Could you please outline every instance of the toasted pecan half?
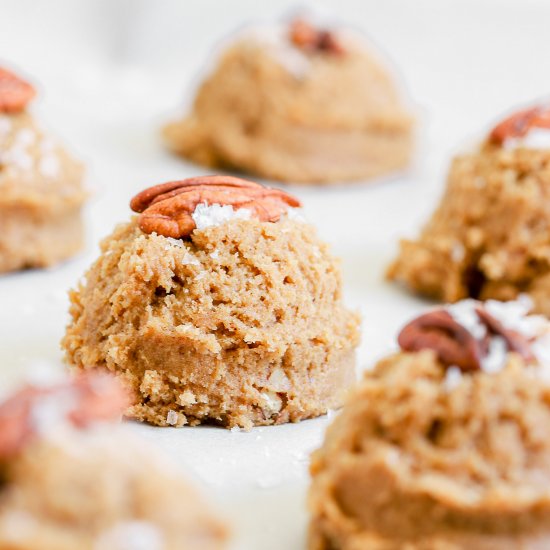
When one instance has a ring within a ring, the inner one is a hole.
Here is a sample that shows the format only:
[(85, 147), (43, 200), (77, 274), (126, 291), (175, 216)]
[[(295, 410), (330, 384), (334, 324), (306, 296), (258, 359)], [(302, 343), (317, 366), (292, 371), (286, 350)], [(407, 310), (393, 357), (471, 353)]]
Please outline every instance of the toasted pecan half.
[(235, 210), (248, 209), (253, 217), (261, 221), (276, 222), (291, 207), (301, 207), (300, 201), (282, 190), (263, 186), (257, 183), (230, 176), (203, 176), (165, 183), (144, 190), (131, 200), (130, 207), (140, 214), (138, 223), (141, 230), (146, 233), (153, 233), (178, 239), (188, 237), (196, 227), (192, 214), (200, 203), (211, 205), (215, 204), (232, 206)]

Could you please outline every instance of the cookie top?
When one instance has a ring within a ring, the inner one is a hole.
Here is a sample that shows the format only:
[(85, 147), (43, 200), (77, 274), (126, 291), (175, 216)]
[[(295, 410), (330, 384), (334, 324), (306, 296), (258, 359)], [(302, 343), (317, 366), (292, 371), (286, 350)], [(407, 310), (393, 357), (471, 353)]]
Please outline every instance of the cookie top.
[(528, 315), (527, 301), (482, 303), (469, 300), (421, 316), (405, 326), (399, 337), (402, 350), (381, 360), (363, 379), (329, 430), (323, 447), (315, 453), (312, 463), (314, 496), (326, 491), (343, 517), (351, 517), (366, 531), (372, 531), (384, 538), (410, 540), (438, 539), (457, 541), (526, 537), (546, 531), (550, 514), (550, 370), (549, 322), (544, 318)]
[(488, 144), (496, 147), (500, 147), (509, 150), (521, 148), (550, 150), (550, 102), (545, 102), (515, 112), (506, 117), (491, 130), (487, 139)]
[(76, 376), (61, 383), (47, 386), (39, 386), (27, 385), (0, 404), (0, 462), (8, 461), (24, 450), (27, 445), (35, 440), (58, 435), (61, 430), (85, 430), (96, 423), (112, 422), (121, 418), (123, 412), (130, 402), (125, 391), (113, 377), (100, 371), (95, 371)]
[[(346, 29), (327, 26), (317, 26), (300, 19), (286, 23), (252, 27), (238, 34), (223, 52), (217, 67), (211, 77), (204, 82), (195, 105), (196, 111), (202, 115), (207, 108), (206, 99), (200, 94), (208, 90), (208, 97), (222, 97), (245, 94), (250, 118), (254, 118), (257, 111), (292, 124), (326, 130), (337, 130), (390, 128), (397, 131), (411, 129), (412, 118), (402, 100), (402, 91), (392, 72), (360, 36)], [(226, 81), (226, 91), (218, 88), (222, 80)], [(236, 97), (236, 105), (240, 106), (245, 99)], [(227, 99), (219, 108), (230, 103)]]

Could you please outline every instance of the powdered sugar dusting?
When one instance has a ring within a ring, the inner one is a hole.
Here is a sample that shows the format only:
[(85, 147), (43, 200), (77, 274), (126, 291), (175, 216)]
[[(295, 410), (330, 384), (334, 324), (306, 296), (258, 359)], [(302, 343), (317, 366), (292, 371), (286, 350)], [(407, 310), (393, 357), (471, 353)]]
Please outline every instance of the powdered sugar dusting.
[(200, 261), (194, 256), (188, 252), (187, 252), (182, 260), (182, 264), (185, 265), (193, 265), (198, 266), (200, 265)]
[(459, 367), (451, 366), (446, 370), (444, 382), (443, 383), (445, 391), (450, 392), (454, 390), (460, 383), (462, 379), (462, 372)]
[(192, 215), (192, 217), (196, 225), (196, 228), (200, 230), (209, 227), (221, 225), (235, 219), (247, 220), (251, 218), (252, 212), (248, 209), (243, 208), (235, 210), (232, 206), (216, 204), (209, 205), (205, 203), (199, 203)]
[(178, 421), (178, 413), (172, 410), (169, 410), (167, 414), (166, 422), (170, 425), (176, 425)]
[(254, 42), (264, 47), (274, 60), (278, 62), (289, 74), (298, 79), (302, 79), (307, 74), (311, 67), (311, 63), (307, 56), (291, 42), (287, 25), (282, 24), (257, 27), (248, 30), (244, 36)]
[(19, 131), (16, 136), (15, 140), (15, 144), (19, 147), (23, 148), (28, 147), (34, 143), (36, 139), (36, 135), (35, 132), (28, 128), (24, 128)]
[(70, 388), (66, 390), (44, 395), (36, 398), (30, 410), (30, 422), (34, 432), (45, 437), (55, 434), (58, 430), (70, 427), (70, 424), (67, 419), (70, 412), (75, 409), (78, 403), (76, 395)]
[(194, 265), (199, 266), (200, 262), (197, 258), (186, 249), (187, 247), (182, 239), (175, 239), (171, 237), (164, 237), (168, 244), (165, 246), (165, 250), (170, 250), (174, 247), (177, 248), (184, 249), (184, 256), (180, 262), (184, 265)]
[[(506, 329), (519, 334), (528, 340), (530, 347), (540, 369), (550, 369), (550, 324), (544, 316), (529, 314), (533, 306), (532, 300), (526, 295), (521, 295), (517, 300), (505, 302), (490, 300), (483, 303), (470, 299), (463, 300), (447, 307), (446, 309), (456, 322), (465, 328), (480, 342), (489, 336), (487, 343), (487, 352), (481, 360), (481, 367), (484, 372), (495, 373), (501, 370), (506, 365), (508, 354), (508, 349), (506, 341), (502, 336), (489, 333), (485, 324), (481, 321), (476, 312), (476, 308), (483, 307), (487, 313), (497, 321)], [(447, 374), (453, 381), (454, 374)], [(446, 379), (446, 384), (451, 383)]]
[(508, 350), (505, 340), (501, 337), (495, 336), (489, 340), (489, 348), (486, 357), (481, 362), (481, 369), (489, 374), (499, 372), (506, 365)]
[(4, 137), (10, 132), (12, 127), (12, 123), (10, 119), (6, 116), (0, 115), (0, 138)]
[(170, 247), (173, 246), (180, 248), (184, 248), (185, 244), (184, 246), (183, 240), (179, 239), (175, 239), (171, 237), (165, 237), (169, 244), (169, 246), (166, 246), (166, 250), (170, 250)]
[(39, 163), (39, 170), (42, 175), (47, 178), (53, 178), (57, 176), (59, 172), (60, 167), (60, 163), (58, 157), (50, 153), (42, 157)]
[(22, 171), (28, 171), (32, 169), (34, 163), (32, 156), (28, 153), (29, 146), (33, 144), (36, 138), (36, 134), (31, 130), (26, 128), (21, 130), (16, 134), (13, 145), (9, 149), (0, 152), (0, 164), (10, 165)]
[(448, 313), (452, 316), (454, 320), (465, 328), (477, 339), (482, 339), (486, 334), (487, 330), (485, 326), (479, 318), (475, 310), (479, 305), (478, 301), (471, 299), (466, 299), (451, 305), (447, 308)]
[(530, 129), (526, 135), (521, 137), (506, 139), (502, 147), (507, 150), (514, 150), (519, 148), (542, 149), (550, 149), (550, 129), (536, 128), (537, 127)]
[(150, 522), (142, 521), (128, 521), (116, 524), (110, 529), (101, 535), (94, 546), (94, 550), (162, 550), (164, 547), (163, 535), (159, 528)]
[[(297, 208), (289, 207), (286, 212), (286, 218), (293, 221), (302, 222), (306, 222), (305, 218), (303, 215), (303, 211), (301, 208)], [(284, 220), (284, 216), (280, 218)]]
[(547, 319), (541, 315), (528, 315), (533, 306), (532, 300), (526, 295), (521, 295), (516, 301), (503, 302), (492, 300), (488, 300), (485, 304), (485, 308), (494, 318), (498, 320), (507, 328), (518, 332), (528, 338), (536, 338), (548, 332), (549, 326)]

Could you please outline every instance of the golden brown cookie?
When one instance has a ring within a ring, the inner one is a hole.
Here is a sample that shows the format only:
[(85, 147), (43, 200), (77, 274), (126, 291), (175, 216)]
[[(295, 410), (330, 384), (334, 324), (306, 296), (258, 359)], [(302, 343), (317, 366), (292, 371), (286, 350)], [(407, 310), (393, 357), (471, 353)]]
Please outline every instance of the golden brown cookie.
[(141, 215), (119, 226), (102, 244), (102, 254), (87, 273), (84, 282), (71, 295), (71, 319), (63, 344), (69, 364), (77, 369), (106, 368), (120, 376), (133, 391), (136, 404), (127, 411), (129, 416), (162, 426), (205, 423), (246, 427), (293, 422), (324, 414), (328, 409), (338, 407), (354, 379), (355, 351), (359, 338), (358, 318), (342, 305), (340, 267), (311, 225), (296, 219), (290, 206), (300, 202), (286, 193), (234, 178), (212, 176), (162, 184), (139, 194), (131, 204)]
[(121, 427), (113, 426), (113, 420), (120, 417), (126, 401), (125, 392), (112, 376), (94, 371), (48, 387), (27, 387), (0, 404), (0, 548), (8, 550), (126, 550), (130, 549), (165, 550), (220, 550), (226, 547), (227, 530), (184, 479), (174, 465), (142, 441), (130, 435)]
[(388, 277), (403, 284), (415, 292), (444, 301), (452, 302), (469, 296), (482, 299), (492, 298), (504, 300), (513, 299), (521, 293), (527, 293), (534, 299), (536, 310), (550, 316), (550, 228), (547, 221), (550, 215), (550, 146), (549, 111), (543, 105), (513, 115), (498, 125), (477, 151), (456, 157), (452, 162), (445, 192), (437, 208), (417, 239), (402, 241), (398, 257), (389, 269)]
[(303, 20), (295, 20), (291, 24), (257, 29), (238, 38), (223, 54), (216, 68), (199, 88), (191, 111), (184, 119), (169, 124), (164, 131), (164, 138), (169, 148), (176, 153), (207, 166), (231, 168), (276, 180), (316, 184), (327, 184), (350, 180), (368, 179), (405, 168), (410, 159), (412, 146), (412, 118), (403, 104), (392, 77), (361, 41), (344, 30), (318, 28)]
[[(313, 479), (309, 497), (311, 515), (309, 549), (314, 550), (536, 550), (550, 547), (550, 326), (545, 317), (528, 315), (526, 302), (476, 302), (468, 299), (444, 310), (434, 311), (410, 322), (399, 336), (402, 350), (381, 360), (363, 379), (329, 429), (322, 447), (312, 456), (311, 471)], [(477, 362), (466, 365), (471, 347), (477, 347)], [(450, 342), (460, 343), (451, 357), (448, 353)]]
[(82, 185), (83, 167), (67, 153), (63, 147), (42, 131), (26, 108), (34, 93), (32, 86), (4, 69), (0, 68), (0, 273), (32, 267), (44, 267), (52, 265), (73, 255), (83, 246), (83, 229), (81, 217), (82, 206), (87, 195)]

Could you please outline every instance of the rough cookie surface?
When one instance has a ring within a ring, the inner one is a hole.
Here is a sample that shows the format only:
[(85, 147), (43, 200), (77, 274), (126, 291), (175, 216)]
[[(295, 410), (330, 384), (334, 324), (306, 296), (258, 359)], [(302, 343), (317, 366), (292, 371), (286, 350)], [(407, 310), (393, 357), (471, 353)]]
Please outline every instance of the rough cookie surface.
[(403, 283), (416, 292), (448, 302), (456, 301), (468, 296), (483, 299), (492, 298), (502, 300), (514, 299), (521, 293), (527, 293), (533, 298), (537, 312), (550, 315), (550, 229), (548, 222), (550, 215), (550, 150), (521, 147), (508, 149), (487, 145), (476, 152), (456, 158), (452, 164), (445, 192), (437, 209), (417, 240), (402, 240), (399, 256), (389, 270), (388, 277)]
[(129, 416), (159, 425), (178, 425), (211, 422), (230, 427), (275, 424), (317, 416), (340, 405), (354, 377), (355, 350), (359, 337), (357, 316), (344, 308), (341, 298), (341, 278), (337, 263), (309, 225), (286, 218), (277, 223), (235, 219), (218, 225), (195, 230), (188, 242), (140, 232), (135, 219), (119, 227), (102, 243), (102, 255), (87, 273), (85, 281), (72, 294), (71, 321), (63, 343), (69, 363), (79, 369), (105, 367), (121, 376), (132, 389), (137, 402), (128, 412)]
[(456, 378), (443, 368), (432, 350), (413, 353), (398, 353), (383, 360), (366, 375), (328, 431), (324, 445), (313, 456), (311, 468), (313, 479), (309, 502), (312, 515), (309, 548), (315, 550), (464, 550), (544, 549), (550, 545), (550, 386), (547, 379), (540, 378), (535, 368), (526, 366), (519, 356), (510, 353), (505, 369), (492, 373), (481, 371)]
[(350, 41), (344, 54), (304, 53), (289, 42), (285, 29), (260, 29), (241, 38), (225, 52), (216, 68), (198, 90), (190, 116), (166, 126), (164, 134), (167, 145), (175, 152), (202, 164), (217, 167), (233, 168), (277, 180), (307, 183), (333, 183), (344, 180), (366, 179), (404, 168), (410, 159), (412, 144), (412, 118), (402, 105), (394, 82), (386, 70), (359, 44)]
[(83, 169), (81, 164), (71, 158), (66, 151), (50, 138), (45, 136), (27, 112), (0, 115), (0, 273), (30, 267), (44, 267), (54, 264), (75, 254), (83, 244), (83, 230), (80, 211), (87, 195), (82, 186)]
[(59, 433), (51, 438), (42, 438), (30, 444), (20, 456), (6, 465), (0, 463), (0, 548), (13, 550), (181, 550), (218, 550), (225, 547), (226, 530), (169, 462), (153, 453), (139, 441), (115, 430), (97, 428), (84, 432)]

